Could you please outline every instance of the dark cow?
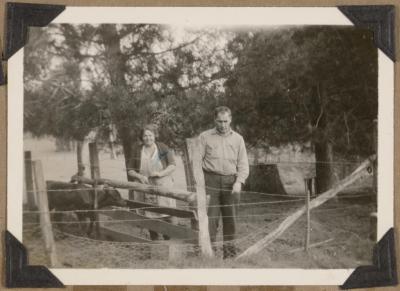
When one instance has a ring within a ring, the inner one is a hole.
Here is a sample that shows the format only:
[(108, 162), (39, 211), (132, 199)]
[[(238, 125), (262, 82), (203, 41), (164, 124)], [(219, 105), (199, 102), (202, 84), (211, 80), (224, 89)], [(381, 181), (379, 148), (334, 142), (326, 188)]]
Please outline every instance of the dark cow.
[[(84, 184), (80, 184), (55, 181), (47, 181), (47, 189), (49, 206), (49, 210), (62, 211), (74, 211), (80, 222), (84, 222), (89, 217), (90, 223), (86, 234), (91, 235), (93, 228), (93, 223), (96, 218), (95, 212), (93, 211), (94, 207), (94, 201), (95, 193), (94, 188)], [(106, 186), (101, 189), (97, 189), (98, 205), (98, 209), (110, 206), (126, 206), (126, 201), (123, 200), (118, 190)], [(62, 213), (55, 213), (55, 219), (60, 220), (62, 216)]]

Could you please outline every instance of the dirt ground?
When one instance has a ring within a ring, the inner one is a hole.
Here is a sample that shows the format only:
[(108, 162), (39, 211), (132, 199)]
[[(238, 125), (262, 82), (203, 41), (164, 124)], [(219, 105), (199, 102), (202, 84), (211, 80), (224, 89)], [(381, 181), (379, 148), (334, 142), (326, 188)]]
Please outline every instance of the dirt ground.
[[(354, 189), (340, 195), (339, 199), (329, 201), (311, 212), (310, 248), (308, 252), (304, 251), (306, 220), (304, 216), (292, 226), (278, 239), (257, 255), (241, 260), (222, 260), (221, 243), (217, 242), (215, 246), (217, 251), (215, 259), (205, 259), (200, 257), (196, 246), (182, 242), (170, 241), (159, 241), (153, 244), (123, 243), (96, 240), (81, 236), (76, 222), (73, 217), (69, 217), (72, 223), (63, 229), (67, 232), (60, 232), (58, 227), (55, 228), (56, 246), (60, 267), (87, 268), (98, 268), (102, 267), (115, 268), (351, 268), (361, 265), (371, 265), (373, 243), (371, 234), (376, 226), (369, 216), (376, 208), (370, 187)], [(237, 239), (235, 243), (239, 253), (266, 235), (275, 228), (289, 215), (304, 204), (303, 200), (296, 197), (271, 196), (258, 193), (247, 192), (242, 194), (238, 217)], [(27, 149), (31, 149), (33, 158), (42, 160), (45, 179), (67, 181), (76, 171), (76, 159), (74, 153), (64, 152), (55, 152), (52, 140), (43, 140), (39, 141), (31, 139), (25, 143)], [(45, 250), (39, 226), (36, 222), (34, 215), (25, 215), (23, 243), (28, 250), (30, 264), (49, 265), (49, 260)], [(109, 159), (109, 154), (103, 152), (100, 157), (103, 177), (126, 180), (122, 155), (115, 160)], [(176, 187), (186, 187), (181, 160), (175, 175)], [(187, 220), (178, 221), (182, 227), (189, 225)], [(147, 235), (145, 230), (137, 230), (138, 234)], [(127, 193), (123, 191), (123, 196), (127, 197)]]

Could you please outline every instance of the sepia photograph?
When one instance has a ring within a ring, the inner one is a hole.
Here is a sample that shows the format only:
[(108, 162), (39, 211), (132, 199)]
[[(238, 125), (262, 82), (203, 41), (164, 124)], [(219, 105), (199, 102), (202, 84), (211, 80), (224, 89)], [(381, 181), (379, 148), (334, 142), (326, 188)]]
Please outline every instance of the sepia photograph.
[(380, 236), (378, 232), (378, 136), (378, 99), (379, 51), (375, 44), (372, 31), (350, 25), (225, 25), (209, 24), (151, 23), (53, 23), (44, 27), (30, 27), (23, 53), (23, 130), (22, 229), (22, 243), (27, 248), (30, 264), (56, 269), (336, 269), (349, 269), (372, 264), (373, 249)]

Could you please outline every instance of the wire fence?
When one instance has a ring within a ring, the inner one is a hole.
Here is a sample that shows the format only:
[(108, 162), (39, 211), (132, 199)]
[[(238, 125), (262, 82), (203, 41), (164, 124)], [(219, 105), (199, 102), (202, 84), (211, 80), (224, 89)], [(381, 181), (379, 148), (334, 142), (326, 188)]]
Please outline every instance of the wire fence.
[[(252, 165), (278, 164), (297, 165), (295, 164), (304, 165), (326, 164), (339, 165), (359, 165), (361, 159), (355, 160), (349, 160), (327, 161), (295, 161), (280, 159), (275, 159), (265, 160), (260, 162), (260, 159), (256, 158), (248, 158), (249, 164)], [(140, 160), (140, 158), (133, 158), (125, 159), (122, 160), (126, 163), (129, 163), (135, 160)], [(134, 168), (126, 168), (112, 167), (118, 169), (122, 171), (126, 171)], [(182, 162), (187, 165), (191, 164), (182, 156)], [(49, 157), (41, 157), (41, 159), (54, 159), (54, 157), (47, 156)], [(99, 159), (99, 162), (109, 161), (111, 159)], [(89, 167), (91, 164), (83, 162), (82, 165)], [(59, 159), (69, 159), (69, 157), (59, 157)], [(220, 158), (218, 159), (224, 160), (224, 158)], [(226, 161), (230, 159), (225, 158)]]
[[(161, 261), (168, 262), (182, 256), (194, 258), (200, 256), (201, 250), (197, 244), (193, 243), (193, 239), (165, 240), (150, 241), (148, 230), (136, 229), (137, 234), (150, 242), (119, 242), (95, 239), (86, 236), (78, 226), (83, 225), (87, 227), (88, 222), (71, 219), (67, 221), (52, 221), (57, 248), (62, 249), (61, 260), (65, 262), (65, 266), (93, 266), (97, 267), (106, 266), (121, 267), (128, 265), (140, 265), (139, 262), (152, 261)], [(212, 205), (208, 207), (238, 206), (239, 212), (234, 217), (240, 230), (234, 240), (224, 241), (221, 233), (216, 242), (211, 243), (216, 257), (226, 256), (232, 250), (232, 257), (253, 244), (263, 237), (268, 230), (272, 230), (285, 218), (292, 212), (304, 203), (303, 197), (296, 199), (286, 199), (245, 203)], [(50, 211), (50, 214), (67, 214), (91, 212), (105, 214), (120, 211), (133, 211), (137, 213), (144, 210), (149, 211), (162, 208), (155, 205), (150, 207), (103, 209), (98, 210), (92, 209), (58, 210)], [(103, 217), (92, 221), (117, 229), (126, 229), (131, 230), (128, 223), (145, 221), (150, 218), (136, 219), (108, 219)], [(348, 212), (356, 209), (358, 205), (349, 205), (345, 207), (326, 207), (311, 211), (315, 214), (321, 213), (326, 214), (331, 212), (340, 213)], [(37, 218), (35, 222), (24, 222), (24, 236), (32, 238), (39, 235), (39, 222)], [(174, 225), (183, 228), (190, 227), (190, 221), (181, 219), (179, 223)], [(39, 215), (44, 213), (39, 211), (25, 210), (23, 214), (34, 215)], [(371, 197), (371, 194), (361, 194), (359, 195), (350, 195), (346, 198)], [(66, 189), (70, 191), (86, 191), (86, 188)], [(177, 209), (191, 209), (189, 205), (183, 205)], [(89, 262), (84, 262), (81, 257), (90, 258)], [(280, 205), (279, 211), (275, 210), (276, 205)], [(222, 216), (221, 219), (226, 218), (230, 216)], [(64, 253), (69, 255), (63, 258)], [(67, 231), (62, 226), (67, 226)], [(211, 216), (208, 218), (220, 218)], [(164, 223), (172, 224), (172, 223), (164, 221)], [(300, 243), (297, 247), (302, 247)]]
[[(156, 239), (152, 238), (150, 232), (144, 227), (140, 227), (140, 223), (150, 220), (143, 211), (162, 210), (163, 206), (155, 205), (140, 207), (121, 207), (110, 209), (95, 209), (90, 205), (83, 207), (75, 207), (75, 209), (52, 209), (48, 212), (33, 210), (24, 210), (24, 239), (32, 250), (41, 253), (46, 251), (40, 243), (41, 239), (39, 216), (45, 214), (53, 216), (59, 214), (63, 215), (63, 221), (52, 219), (51, 223), (54, 231), (57, 249), (61, 250), (58, 254), (63, 265), (69, 267), (136, 267), (154, 267), (154, 261), (160, 267), (173, 262), (182, 261), (182, 257), (195, 261), (200, 258), (201, 251), (199, 245), (190, 238), (168, 238), (160, 236)], [(275, 228), (289, 215), (305, 204), (306, 195), (302, 194), (270, 193), (259, 191), (242, 190), (241, 193), (242, 201), (234, 204), (224, 204), (208, 205), (208, 209), (236, 206), (239, 211), (234, 215), (221, 215), (208, 217), (222, 220), (232, 218), (236, 221), (236, 235), (228, 240), (224, 239), (223, 232), (219, 229), (216, 240), (212, 242), (212, 247), (217, 258), (232, 257), (245, 250), (258, 241)], [(140, 242), (132, 242), (112, 241), (112, 236), (97, 236), (93, 233), (88, 236), (87, 231), (90, 223), (101, 225), (123, 233), (128, 233), (134, 237), (139, 238)], [(331, 206), (312, 210), (313, 215), (342, 215), (353, 216), (352, 211), (357, 210), (357, 205)], [(332, 164), (336, 166), (355, 167), (360, 161), (317, 162), (312, 161), (279, 161), (273, 164), (292, 166), (314, 166), (318, 164)], [(197, 231), (194, 219), (180, 218), (175, 221), (159, 219), (165, 225), (181, 229), (190, 229)], [(298, 231), (294, 231), (291, 238), (285, 244), (283, 253), (302, 246), (304, 238)], [(51, 189), (45, 191), (50, 196), (55, 193), (61, 193), (93, 191), (92, 187), (76, 185), (74, 189)], [(321, 227), (314, 223), (322, 239), (329, 240), (329, 235), (343, 233), (330, 225)], [(206, 186), (188, 187), (184, 185), (175, 184), (174, 189), (194, 192), (197, 188), (207, 192), (222, 189)], [(121, 212), (136, 213), (140, 217), (133, 219), (111, 219), (106, 215)], [(345, 199), (362, 198), (373, 198), (376, 194), (371, 191), (367, 193), (358, 193), (340, 197)], [(182, 202), (174, 209), (179, 210), (195, 210), (194, 206)], [(107, 165), (108, 169), (126, 173), (130, 168)], [(89, 220), (79, 220), (76, 214), (97, 214)], [(135, 191), (136, 187), (123, 187), (125, 191)], [(28, 189), (26, 193), (39, 193), (38, 189)], [(46, 255), (37, 255), (37, 260), (46, 260)], [(182, 163), (187, 167), (192, 165), (183, 158)], [(260, 256), (268, 255), (268, 248)], [(368, 214), (363, 210), (363, 216), (365, 220)], [(164, 187), (153, 185), (155, 189)], [(184, 262), (186, 267), (192, 263)], [(305, 229), (304, 225), (298, 229)], [(360, 240), (365, 238), (359, 235)], [(84, 164), (89, 168), (90, 164)], [(223, 223), (219, 222), (220, 228)], [(153, 194), (144, 194), (149, 196)]]
[[(115, 268), (138, 267), (174, 266), (181, 264), (190, 266), (189, 261), (200, 261), (201, 248), (191, 239), (167, 240), (162, 239), (151, 241), (147, 229), (136, 229), (136, 234), (148, 240), (148, 242), (120, 242), (88, 237), (79, 232), (78, 224), (83, 223), (69, 218), (70, 221), (52, 221), (59, 258), (64, 267), (82, 267), (86, 268), (95, 267), (111, 267)], [(274, 229), (296, 208), (287, 205), (279, 211), (271, 209), (264, 209), (259, 213), (253, 213), (248, 205), (242, 205), (236, 218), (238, 227), (237, 236), (233, 240), (224, 242), (221, 232), (217, 237), (217, 241), (211, 243), (217, 260), (234, 248), (233, 256), (241, 252), (261, 239), (265, 234)], [(344, 239), (359, 244), (366, 240), (365, 233), (349, 227), (349, 229), (340, 228), (331, 223), (319, 222), (315, 220), (322, 215), (329, 221), (337, 218), (344, 219), (347, 215), (350, 220), (354, 218), (366, 220), (371, 209), (365, 209), (358, 205), (351, 205), (336, 207), (329, 205), (320, 209), (312, 210), (312, 236), (319, 241), (331, 240), (321, 246), (326, 249), (344, 245)], [(303, 247), (303, 232), (298, 230), (304, 229), (304, 218), (293, 228), (297, 229), (289, 233), (287, 238), (283, 238), (259, 254), (261, 264), (267, 263), (260, 258), (266, 258), (278, 249), (281, 254), (288, 254), (292, 251)], [(24, 223), (24, 244), (27, 242), (28, 248), (35, 249), (35, 259), (37, 263), (46, 260), (45, 249), (38, 244), (41, 239), (41, 232), (38, 223)], [(130, 220), (110, 220), (102, 218), (96, 221), (108, 226), (116, 230), (133, 230), (129, 224)], [(181, 221), (177, 224), (183, 228), (189, 226)], [(60, 228), (60, 224), (68, 227), (66, 229)]]

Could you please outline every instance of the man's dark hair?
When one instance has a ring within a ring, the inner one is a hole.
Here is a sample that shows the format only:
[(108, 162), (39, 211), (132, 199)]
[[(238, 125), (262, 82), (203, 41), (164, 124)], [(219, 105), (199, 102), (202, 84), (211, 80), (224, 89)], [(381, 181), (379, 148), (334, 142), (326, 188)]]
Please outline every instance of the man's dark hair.
[(232, 115), (231, 112), (231, 111), (228, 107), (224, 106), (220, 106), (215, 108), (215, 116), (214, 114), (215, 119), (218, 115), (218, 114), (223, 113), (228, 113), (230, 117)]

